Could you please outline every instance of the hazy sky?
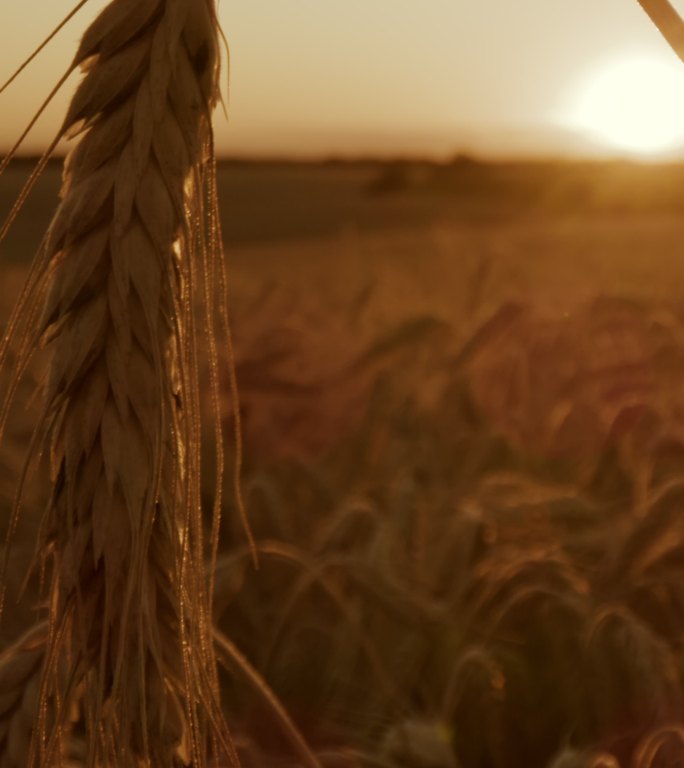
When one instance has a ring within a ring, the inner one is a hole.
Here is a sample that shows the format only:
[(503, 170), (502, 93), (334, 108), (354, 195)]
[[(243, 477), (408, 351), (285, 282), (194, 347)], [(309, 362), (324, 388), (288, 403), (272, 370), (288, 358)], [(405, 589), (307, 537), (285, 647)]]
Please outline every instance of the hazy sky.
[[(441, 154), (466, 145), (504, 151), (541, 147), (555, 140), (546, 130), (556, 124), (588, 81), (608, 60), (637, 53), (674, 60), (635, 0), (337, 0), (220, 0), (220, 14), (231, 49), (229, 123), (217, 114), (219, 149), (231, 153), (334, 153), (415, 151)], [(0, 145), (8, 146), (65, 67), (85, 26), (106, 1), (92, 0), (16, 83), (0, 97)], [(76, 0), (1, 0), (0, 5), (0, 81), (6, 76), (72, 6)], [(42, 147), (55, 128), (68, 96), (69, 88), (34, 133), (28, 149)]]

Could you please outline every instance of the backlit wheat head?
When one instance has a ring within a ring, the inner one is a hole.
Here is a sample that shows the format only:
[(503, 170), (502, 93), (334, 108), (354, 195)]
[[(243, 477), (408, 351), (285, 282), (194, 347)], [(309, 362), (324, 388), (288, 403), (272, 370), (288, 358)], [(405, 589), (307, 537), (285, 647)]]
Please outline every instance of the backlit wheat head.
[(20, 353), (6, 402), (37, 345), (49, 344), (51, 362), (36, 440), (49, 448), (53, 489), (42, 527), (41, 551), (51, 566), (48, 632), (40, 695), (42, 705), (26, 765), (53, 765), (67, 734), (66, 719), (77, 701), (87, 731), (87, 766), (203, 766), (213, 757), (223, 766), (237, 762), (222, 715), (212, 641), (199, 494), (200, 407), (197, 350), (200, 327), (214, 349), (212, 317), (198, 323), (193, 314), (193, 299), (203, 295), (209, 314), (219, 307), (222, 284), (210, 114), (217, 100), (218, 26), (213, 0), (113, 0), (85, 33), (73, 63), (85, 72), (59, 134), (78, 139), (65, 164), (62, 198), (10, 322), (8, 339), (0, 350), (0, 363), (12, 344)]

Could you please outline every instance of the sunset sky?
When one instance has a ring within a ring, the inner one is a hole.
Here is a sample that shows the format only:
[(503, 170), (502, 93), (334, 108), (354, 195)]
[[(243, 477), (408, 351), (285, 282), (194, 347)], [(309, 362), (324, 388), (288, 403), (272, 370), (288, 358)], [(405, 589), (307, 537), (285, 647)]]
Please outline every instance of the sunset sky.
[[(218, 148), (225, 154), (318, 154), (407, 153), (445, 156), (461, 149), (502, 154), (586, 151), (596, 138), (584, 130), (587, 112), (606, 101), (598, 85), (615, 62), (648, 61), (676, 73), (667, 83), (667, 101), (684, 104), (684, 71), (634, 0), (377, 0), (220, 0), (220, 14), (231, 49), (229, 121), (217, 113)], [(66, 66), (84, 27), (107, 1), (92, 0), (19, 80), (0, 96), (0, 147), (8, 147)], [(24, 0), (0, 3), (0, 81), (5, 78), (72, 6), (75, 0)], [(32, 135), (26, 150), (42, 148), (55, 130), (74, 81)], [(638, 89), (624, 87), (632, 104), (645, 97)], [(678, 126), (679, 112), (660, 120)], [(610, 149), (611, 136), (599, 146)]]

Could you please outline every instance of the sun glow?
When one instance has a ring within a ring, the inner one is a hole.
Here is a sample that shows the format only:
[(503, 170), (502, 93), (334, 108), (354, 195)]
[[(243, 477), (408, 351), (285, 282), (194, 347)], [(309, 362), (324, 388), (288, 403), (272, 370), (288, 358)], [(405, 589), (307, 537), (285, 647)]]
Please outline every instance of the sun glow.
[(565, 121), (572, 128), (603, 145), (638, 155), (653, 155), (664, 154), (684, 144), (684, 66), (675, 61), (670, 62), (650, 57), (617, 59), (605, 65), (581, 85)]

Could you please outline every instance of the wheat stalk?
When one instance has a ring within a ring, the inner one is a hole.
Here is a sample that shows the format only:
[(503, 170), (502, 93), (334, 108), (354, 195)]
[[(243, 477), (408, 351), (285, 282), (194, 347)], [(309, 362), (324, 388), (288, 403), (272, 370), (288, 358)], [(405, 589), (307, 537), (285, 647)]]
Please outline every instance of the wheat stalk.
[(312, 752), (307, 743), (283, 705), (268, 684), (232, 641), (216, 628), (214, 634), (220, 662), (227, 668), (238, 673), (243, 677), (254, 692), (258, 694), (273, 715), (275, 720), (280, 726), (284, 736), (288, 739), (301, 764), (302, 768), (322, 768), (320, 761)]
[(647, 14), (674, 51), (683, 62), (684, 60), (684, 22), (669, 0), (637, 0)]
[[(194, 296), (204, 295), (212, 312), (214, 283), (222, 286), (210, 113), (217, 100), (218, 26), (213, 0), (113, 0), (86, 32), (73, 62), (85, 71), (59, 134), (80, 137), (66, 161), (61, 201), (9, 324), (8, 341), (0, 349), (0, 365), (12, 341), (18, 346), (18, 364), (5, 399), (9, 402), (37, 344), (47, 342), (52, 354), (42, 417), (35, 438), (49, 444), (53, 489), (43, 525), (42, 551), (52, 564), (47, 635), (37, 727), (25, 765), (53, 765), (65, 714), (78, 695), (88, 738), (87, 766), (175, 766), (190, 759), (199, 768), (210, 759), (238, 764), (221, 711), (211, 629), (199, 492), (200, 405)], [(69, 660), (65, 677), (56, 673), (59, 658)], [(205, 324), (212, 340), (212, 320)]]
[(28, 632), (0, 656), (0, 765), (4, 768), (22, 768), (26, 766), (35, 722), (37, 718), (42, 665), (47, 635), (47, 626), (43, 623)]

